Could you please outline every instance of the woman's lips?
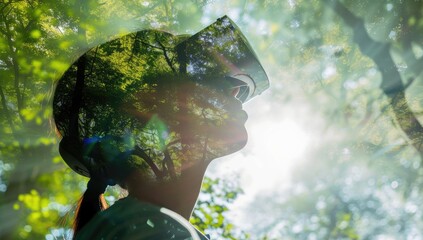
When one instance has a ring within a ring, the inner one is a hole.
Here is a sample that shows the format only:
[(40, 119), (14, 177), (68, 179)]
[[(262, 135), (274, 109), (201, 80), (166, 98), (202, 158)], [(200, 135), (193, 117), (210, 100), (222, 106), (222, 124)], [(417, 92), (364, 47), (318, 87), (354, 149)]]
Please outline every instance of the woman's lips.
[(231, 117), (234, 121), (235, 122), (239, 123), (240, 121), (243, 125), (247, 120), (248, 119), (248, 115), (245, 111), (241, 109), (242, 110), (233, 111), (232, 114), (229, 115), (233, 117)]

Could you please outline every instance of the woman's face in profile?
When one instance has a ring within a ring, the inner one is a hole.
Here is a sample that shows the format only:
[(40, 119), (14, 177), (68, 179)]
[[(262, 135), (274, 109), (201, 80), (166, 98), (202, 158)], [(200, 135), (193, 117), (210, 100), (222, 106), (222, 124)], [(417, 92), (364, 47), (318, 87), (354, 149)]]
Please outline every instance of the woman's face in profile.
[[(184, 78), (170, 80), (164, 77), (156, 79), (157, 83), (147, 90), (138, 92), (136, 104), (124, 108), (131, 109), (130, 114), (137, 118), (140, 122), (147, 122), (146, 127), (153, 127), (146, 132), (157, 132), (156, 140), (150, 142), (160, 146), (162, 141), (162, 147), (168, 151), (172, 151), (174, 156), (181, 159), (181, 165), (185, 164), (190, 165), (198, 161), (208, 162), (215, 158), (223, 156), (237, 151), (244, 147), (247, 141), (247, 133), (244, 125), (247, 119), (247, 114), (242, 108), (242, 102), (235, 97), (239, 87), (223, 83), (220, 89), (200, 84)], [(154, 147), (150, 144), (149, 148)]]

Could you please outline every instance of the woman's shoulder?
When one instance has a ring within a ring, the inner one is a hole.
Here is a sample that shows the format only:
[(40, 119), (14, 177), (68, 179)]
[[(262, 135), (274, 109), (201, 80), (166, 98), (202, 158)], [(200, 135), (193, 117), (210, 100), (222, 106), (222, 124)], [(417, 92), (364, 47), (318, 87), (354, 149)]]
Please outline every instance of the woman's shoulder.
[(146, 203), (130, 197), (128, 197), (118, 201), (106, 210), (99, 213), (85, 226), (78, 235), (78, 239), (129, 239), (187, 239), (200, 240), (207, 239), (193, 228), (191, 224), (178, 214), (170, 210), (152, 204)]

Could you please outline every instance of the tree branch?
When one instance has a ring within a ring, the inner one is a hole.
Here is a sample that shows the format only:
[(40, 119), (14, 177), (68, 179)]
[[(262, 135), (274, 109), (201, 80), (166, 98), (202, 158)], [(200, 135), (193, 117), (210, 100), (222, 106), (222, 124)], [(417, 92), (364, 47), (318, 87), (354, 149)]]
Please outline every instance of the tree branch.
[(176, 174), (174, 165), (173, 160), (172, 160), (168, 150), (167, 147), (164, 151), (164, 158), (163, 160), (167, 167), (169, 173), (172, 179), (176, 179)]
[(158, 180), (161, 180), (163, 178), (162, 173), (160, 170), (151, 158), (146, 154), (144, 150), (137, 146), (136, 146), (134, 150), (134, 153), (138, 156), (145, 160), (145, 161), (150, 167), (156, 176)]
[(407, 135), (413, 147), (419, 152), (422, 159), (423, 159), (423, 128), (408, 104), (408, 103), (405, 97), (405, 87), (401, 79), (401, 77), (390, 54), (390, 48), (389, 44), (373, 40), (368, 34), (364, 24), (364, 21), (356, 16), (338, 1), (325, 0), (325, 3), (329, 5), (345, 22), (349, 26), (353, 29), (354, 36), (353, 40), (359, 47), (362, 53), (372, 59), (377, 66), (382, 75), (381, 89), (388, 98), (394, 114), (395, 118), (403, 132)]
[[(171, 69), (173, 73), (176, 73), (176, 71), (173, 66), (171, 61), (167, 53), (166, 47), (162, 44), (160, 40), (159, 40), (156, 42), (160, 45), (164, 55), (165, 59), (167, 63)], [(156, 35), (156, 39), (158, 39), (157, 33)]]
[(16, 133), (13, 122), (10, 115), (7, 105), (6, 100), (2, 87), (0, 85), (0, 95), (3, 109), (7, 120), (12, 130), (13, 136)]

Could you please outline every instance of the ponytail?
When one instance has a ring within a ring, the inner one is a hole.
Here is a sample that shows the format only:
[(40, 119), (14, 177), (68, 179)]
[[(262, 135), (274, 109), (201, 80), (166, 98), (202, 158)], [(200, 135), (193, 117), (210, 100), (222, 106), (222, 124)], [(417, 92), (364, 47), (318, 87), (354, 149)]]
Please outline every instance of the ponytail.
[(93, 176), (88, 182), (87, 189), (83, 195), (78, 202), (78, 205), (76, 211), (73, 227), (74, 232), (73, 239), (77, 239), (76, 238), (79, 232), (97, 213), (107, 208), (107, 204), (103, 194), (108, 184)]

